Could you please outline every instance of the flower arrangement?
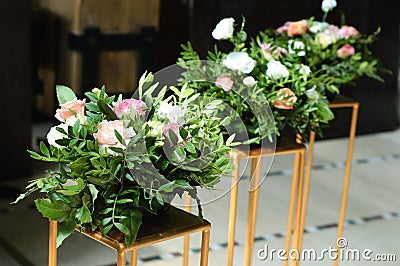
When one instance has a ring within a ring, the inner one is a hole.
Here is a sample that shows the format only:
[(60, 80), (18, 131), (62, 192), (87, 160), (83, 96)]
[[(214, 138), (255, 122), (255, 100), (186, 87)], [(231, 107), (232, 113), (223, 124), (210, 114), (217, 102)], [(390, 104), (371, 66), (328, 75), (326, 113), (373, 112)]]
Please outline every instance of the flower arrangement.
[(206, 97), (201, 97), (186, 85), (179, 87), (164, 87), (154, 96), (158, 83), (153, 84), (154, 76), (146, 73), (139, 79), (138, 97), (127, 99), (107, 95), (104, 86), (85, 93), (86, 99), (78, 99), (70, 88), (63, 86), (57, 86), (57, 95), (60, 105), (55, 114), (60, 123), (50, 129), (47, 135), (48, 144), (40, 142), (40, 152), (28, 150), (33, 159), (54, 163), (56, 168), (47, 170), (47, 176), (30, 181), (25, 192), (16, 199), (15, 203), (37, 191), (41, 196), (34, 201), (39, 212), (48, 219), (58, 221), (57, 245), (60, 245), (64, 239), (70, 235), (78, 225), (88, 230), (100, 230), (104, 236), (112, 229), (122, 231), (127, 246), (131, 245), (136, 238), (144, 214), (156, 214), (168, 207), (174, 196), (182, 196), (185, 191), (197, 201), (200, 219), (202, 218), (201, 203), (197, 193), (197, 188), (212, 189), (220, 180), (222, 176), (228, 176), (233, 169), (229, 159), (225, 154), (231, 150), (233, 135), (225, 142), (221, 132), (221, 120), (213, 115), (213, 110), (218, 103)]
[(326, 21), (329, 12), (333, 10), (337, 5), (336, 0), (323, 0), (321, 6), (323, 13), (322, 21), (317, 20), (313, 17), (296, 21), (287, 21), (280, 27), (276, 29), (267, 29), (260, 34), (263, 38), (266, 35), (274, 39), (274, 45), (288, 49), (295, 50), (300, 54), (301, 53), (303, 63), (309, 67), (314, 76), (318, 76), (320, 80), (318, 90), (323, 93), (341, 94), (340, 89), (347, 84), (353, 84), (355, 80), (363, 76), (367, 76), (383, 83), (383, 79), (378, 74), (388, 72), (373, 55), (370, 49), (371, 44), (376, 41), (380, 31), (380, 26), (372, 34), (364, 34), (354, 27), (348, 24), (342, 19), (341, 25), (335, 25)]
[[(239, 26), (233, 18), (223, 18), (212, 32), (213, 39), (230, 43), (232, 48), (228, 51), (221, 51), (216, 43), (213, 51), (207, 51), (208, 68), (195, 63), (200, 60), (199, 54), (193, 49), (190, 42), (181, 45), (182, 50), (177, 62), (183, 69), (182, 82), (205, 76), (209, 82), (192, 82), (190, 87), (204, 94), (221, 99), (235, 110), (243, 120), (251, 137), (249, 142), (257, 143), (266, 138), (271, 141), (274, 136), (279, 136), (282, 129), (288, 126), (306, 142), (310, 131), (314, 131), (322, 137), (322, 129), (328, 126), (334, 116), (329, 106), (329, 95), (341, 92), (339, 89), (343, 84), (347, 84), (364, 75), (383, 81), (377, 72), (386, 70), (379, 65), (379, 60), (374, 58), (368, 46), (378, 37), (379, 29), (371, 35), (364, 35), (352, 26), (346, 25), (339, 27), (325, 22), (328, 12), (336, 6), (336, 0), (323, 0), (321, 6), (324, 13), (323, 21), (319, 22), (313, 18), (287, 23), (277, 29), (264, 29), (250, 39), (244, 29), (245, 17)], [(247, 99), (241, 94), (246, 89), (245, 95), (251, 95), (256, 102), (267, 110), (270, 105), (274, 120), (274, 125), (268, 124), (267, 128), (255, 118), (255, 114), (251, 112)]]
[[(181, 56), (176, 63), (184, 69), (181, 81), (196, 80), (200, 76), (206, 76), (210, 82), (194, 82), (188, 85), (199, 92), (222, 100), (232, 108), (243, 120), (250, 138), (248, 143), (258, 143), (265, 139), (273, 141), (275, 136), (279, 136), (283, 128), (288, 127), (292, 128), (306, 140), (310, 129), (319, 132), (321, 127), (333, 119), (333, 114), (330, 109), (325, 95), (319, 93), (316, 87), (319, 81), (311, 72), (310, 67), (303, 63), (301, 56), (289, 49), (274, 45), (274, 39), (265, 34), (249, 39), (244, 29), (245, 23), (245, 18), (238, 30), (233, 18), (225, 18), (218, 23), (212, 33), (213, 37), (220, 41), (228, 41), (232, 46), (232, 50), (225, 52), (220, 51), (216, 44), (213, 52), (209, 51), (207, 57), (207, 66), (196, 65), (200, 58), (197, 52), (193, 50), (191, 43), (181, 45), (182, 49)], [(252, 110), (249, 99), (251, 103), (258, 105), (267, 113), (269, 109), (274, 123), (261, 123), (257, 120), (257, 116)]]

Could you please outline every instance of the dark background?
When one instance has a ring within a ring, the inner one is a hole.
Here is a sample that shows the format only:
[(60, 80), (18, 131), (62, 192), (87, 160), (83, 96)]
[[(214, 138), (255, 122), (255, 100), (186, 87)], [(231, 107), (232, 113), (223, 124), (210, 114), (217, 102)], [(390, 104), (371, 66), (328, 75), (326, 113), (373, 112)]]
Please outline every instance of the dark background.
[[(0, 180), (9, 180), (17, 177), (30, 175), (31, 171), (31, 160), (26, 151), (31, 146), (31, 125), (37, 118), (33, 109), (33, 94), (37, 89), (35, 74), (37, 72), (32, 63), (35, 52), (35, 36), (31, 33), (36, 31), (32, 22), (32, 8), (31, 1), (1, 0), (0, 5), (0, 29), (1, 39), (0, 43), (1, 59), (0, 85), (2, 92), (2, 121), (1, 134), (3, 159)], [(154, 72), (175, 63), (180, 51), (180, 44), (189, 41), (205, 60), (206, 51), (211, 49), (216, 42), (210, 34), (217, 23), (224, 17), (234, 17), (238, 23), (243, 15), (247, 19), (246, 30), (250, 36), (265, 28), (281, 26), (287, 20), (298, 20), (314, 15), (317, 20), (321, 20), (322, 14), (319, 0), (309, 0), (299, 1), (295, 0), (277, 1), (245, 0), (170, 0), (161, 2), (160, 17), (160, 25), (157, 37), (156, 62), (147, 69)], [(368, 78), (360, 78), (355, 85), (342, 88), (342, 93), (360, 102), (359, 117), (357, 131), (357, 135), (392, 130), (399, 127), (399, 93), (398, 80), (399, 56), (399, 13), (394, 1), (383, 1), (361, 0), (346, 1), (342, 0), (328, 17), (329, 22), (338, 22), (342, 11), (346, 14), (347, 24), (352, 25), (363, 33), (371, 33), (380, 25), (382, 30), (378, 41), (371, 47), (374, 53), (393, 74), (383, 76), (385, 84)], [(336, 118), (329, 129), (324, 131), (324, 138), (331, 138), (347, 136), (351, 110), (335, 110)]]

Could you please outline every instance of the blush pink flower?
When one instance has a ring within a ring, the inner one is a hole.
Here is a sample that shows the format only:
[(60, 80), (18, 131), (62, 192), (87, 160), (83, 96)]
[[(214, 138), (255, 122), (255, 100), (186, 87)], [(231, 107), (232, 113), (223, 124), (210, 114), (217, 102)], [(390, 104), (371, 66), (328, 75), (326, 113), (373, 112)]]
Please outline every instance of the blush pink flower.
[[(124, 140), (128, 143), (131, 138), (136, 135), (133, 128), (125, 128), (122, 120), (116, 120), (110, 121), (104, 120), (98, 124), (97, 129), (98, 129), (97, 133), (94, 133), (93, 136), (98, 142), (100, 148), (103, 150), (107, 147), (111, 147), (126, 148), (119, 141), (115, 135), (115, 130), (121, 135)], [(112, 155), (117, 155), (113, 151), (109, 150), (107, 151)]]
[(215, 82), (215, 85), (220, 88), (221, 88), (225, 91), (230, 91), (233, 85), (233, 82), (228, 73), (224, 73), (217, 77), (217, 78)]
[(275, 108), (282, 109), (293, 109), (293, 106), (294, 104), (297, 100), (295, 93), (288, 88), (283, 88), (278, 91), (277, 92), (277, 99), (273, 101)]
[(355, 36), (359, 34), (359, 31), (355, 28), (351, 26), (347, 26), (345, 25), (341, 27), (338, 32), (340, 38), (347, 39), (352, 36)]
[(121, 119), (123, 115), (129, 115), (131, 108), (133, 108), (138, 115), (145, 115), (146, 110), (145, 112), (146, 104), (142, 101), (131, 98), (129, 99), (125, 99), (120, 102), (119, 102), (117, 106), (113, 108), (114, 113), (116, 114), (119, 119)]
[(65, 122), (69, 117), (77, 115), (82, 115), (82, 117), (85, 113), (85, 103), (86, 99), (80, 100), (74, 99), (74, 100), (67, 102), (63, 104), (60, 104), (60, 108), (56, 110), (55, 118), (62, 122)]
[(343, 46), (337, 50), (337, 53), (338, 57), (343, 58), (347, 58), (349, 56), (353, 55), (355, 53), (355, 49), (349, 44), (347, 44)]

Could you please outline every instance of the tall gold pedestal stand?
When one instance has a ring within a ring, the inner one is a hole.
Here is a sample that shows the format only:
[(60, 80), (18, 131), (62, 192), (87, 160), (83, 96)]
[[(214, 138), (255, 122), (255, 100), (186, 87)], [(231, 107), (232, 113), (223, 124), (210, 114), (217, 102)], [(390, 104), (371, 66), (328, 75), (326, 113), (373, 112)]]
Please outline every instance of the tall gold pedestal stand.
[[(75, 230), (117, 251), (117, 266), (125, 266), (127, 253), (130, 252), (130, 265), (137, 266), (137, 250), (140, 248), (182, 236), (186, 237), (190, 234), (202, 231), (202, 238), (200, 262), (200, 266), (208, 266), (208, 256), (211, 224), (205, 220), (201, 221), (197, 216), (180, 209), (171, 206), (169, 211), (165, 213), (160, 217), (145, 220), (141, 226), (136, 240), (129, 248), (125, 244), (123, 234), (118, 231), (111, 230), (104, 238), (100, 232), (94, 232), (85, 230), (78, 228)], [(57, 221), (50, 221), (49, 238), (49, 257), (48, 266), (57, 266), (56, 234), (57, 235)], [(184, 259), (183, 265), (187, 266), (188, 260)], [(186, 247), (184, 253), (189, 252)], [(184, 258), (187, 258), (187, 254), (184, 254)]]
[[(294, 154), (294, 167), (292, 182), (287, 228), (286, 245), (286, 250), (289, 251), (292, 239), (292, 229), (293, 231), (293, 241), (292, 248), (296, 249), (302, 237), (303, 231), (301, 227), (301, 211), (303, 183), (305, 152), (305, 145), (298, 143), (295, 140), (282, 138), (282, 141), (277, 146), (275, 151), (272, 149), (250, 148), (250, 152), (244, 152), (238, 148), (233, 149), (231, 156), (236, 167), (233, 176), (230, 203), (230, 207), (228, 231), (228, 256), (227, 265), (230, 266), (233, 264), (233, 258), (235, 239), (236, 211), (238, 190), (239, 172), (239, 163), (241, 159), (251, 159), (250, 189), (249, 193), (248, 210), (245, 247), (244, 266), (251, 266), (254, 238), (258, 198), (261, 169), (261, 161), (262, 157), (267, 156), (289, 154)], [(293, 261), (293, 265), (297, 265), (298, 261)], [(289, 262), (285, 260), (284, 265), (288, 265)], [(295, 221), (293, 230), (293, 219)]]
[[(347, 156), (344, 179), (343, 183), (342, 192), (341, 204), (339, 217), (338, 224), (337, 235), (337, 239), (342, 237), (344, 221), (345, 219), (348, 191), (352, 161), (354, 142), (356, 134), (356, 130), (359, 106), (359, 102), (347, 97), (341, 96), (337, 96), (330, 104), (330, 108), (352, 108), (352, 112), (349, 136)], [(308, 147), (308, 154), (306, 166), (305, 182), (304, 187), (304, 199), (308, 198), (310, 180), (312, 164), (314, 144), (315, 140), (315, 132), (310, 132), (309, 142)], [(301, 214), (301, 228), (304, 228), (307, 207), (306, 200), (304, 200), (305, 204), (303, 204)], [(339, 264), (338, 256), (335, 257), (334, 264), (336, 266)], [(341, 248), (337, 245), (336, 247), (337, 251)], [(301, 238), (299, 246), (301, 249)]]

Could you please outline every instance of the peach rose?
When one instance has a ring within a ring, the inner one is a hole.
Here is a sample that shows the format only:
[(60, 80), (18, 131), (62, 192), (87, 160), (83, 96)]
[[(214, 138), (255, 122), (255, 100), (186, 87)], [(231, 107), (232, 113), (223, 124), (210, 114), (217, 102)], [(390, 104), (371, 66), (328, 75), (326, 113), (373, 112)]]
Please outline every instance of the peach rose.
[(291, 37), (298, 34), (301, 35), (305, 34), (307, 31), (307, 21), (303, 19), (303, 20), (298, 21), (294, 22), (290, 22), (287, 28), (287, 33), (289, 37)]
[[(127, 142), (134, 136), (136, 135), (133, 128), (125, 128), (122, 120), (116, 120), (110, 121), (104, 120), (97, 125), (98, 132), (93, 134), (94, 138), (97, 139), (100, 148), (103, 150), (107, 147), (112, 147), (125, 148), (125, 146), (120, 143), (115, 135), (115, 129), (121, 135), (123, 139)], [(116, 153), (108, 149), (108, 153), (112, 155), (116, 155)]]
[(355, 49), (349, 44), (347, 44), (343, 46), (337, 50), (337, 53), (338, 57), (343, 58), (347, 58), (349, 56), (353, 55), (355, 53)]
[(293, 109), (293, 106), (297, 99), (296, 95), (288, 88), (281, 88), (277, 93), (277, 99), (273, 101), (275, 108), (282, 109)]
[(55, 118), (62, 122), (65, 122), (65, 120), (72, 116), (78, 115), (82, 115), (83, 116), (85, 112), (85, 103), (86, 99), (80, 100), (74, 99), (74, 100), (67, 102), (63, 104), (60, 104), (60, 108), (56, 110)]

